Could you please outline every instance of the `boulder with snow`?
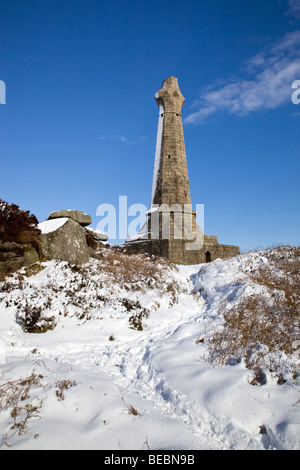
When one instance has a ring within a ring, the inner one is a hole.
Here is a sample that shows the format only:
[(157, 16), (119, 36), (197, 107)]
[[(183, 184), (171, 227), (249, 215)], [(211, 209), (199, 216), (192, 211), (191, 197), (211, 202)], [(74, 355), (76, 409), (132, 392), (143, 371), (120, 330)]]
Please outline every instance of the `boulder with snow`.
[(91, 228), (86, 228), (85, 230), (97, 241), (102, 241), (100, 242), (107, 241), (108, 239), (108, 235), (105, 233), (95, 229)]
[(50, 220), (64, 218), (69, 218), (76, 222), (80, 225), (84, 227), (89, 225), (92, 223), (92, 219), (90, 215), (83, 213), (85, 212), (74, 210), (62, 210), (58, 211), (55, 211), (49, 214), (48, 219), (46, 220)]
[(86, 231), (79, 223), (68, 217), (62, 217), (48, 220), (39, 224), (38, 227), (41, 232), (42, 245), (44, 256), (49, 260), (55, 259), (59, 260), (66, 261), (72, 264), (79, 265), (85, 264), (89, 259), (89, 251), (86, 238)]

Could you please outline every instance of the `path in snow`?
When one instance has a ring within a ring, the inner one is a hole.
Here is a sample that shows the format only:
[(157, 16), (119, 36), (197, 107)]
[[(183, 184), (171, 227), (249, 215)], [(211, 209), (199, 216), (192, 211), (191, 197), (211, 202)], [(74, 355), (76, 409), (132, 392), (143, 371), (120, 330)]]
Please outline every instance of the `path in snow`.
[[(264, 387), (253, 387), (248, 383), (249, 372), (243, 363), (235, 363), (221, 368), (207, 363), (203, 357), (207, 352), (205, 342), (195, 340), (207, 338), (207, 334), (222, 322), (217, 307), (224, 298), (234, 299), (245, 288), (239, 283), (241, 258), (214, 262), (208, 266), (180, 267), (176, 280), (184, 284), (189, 277), (200, 294), (194, 295), (184, 289), (178, 296), (178, 302), (169, 308), (163, 304), (156, 310), (152, 310), (143, 331), (129, 329), (128, 314), (107, 307), (101, 320), (97, 317), (82, 322), (75, 316), (61, 317), (56, 328), (44, 335), (25, 335), (16, 323), (14, 307), (1, 309), (1, 338), (7, 344), (8, 363), (2, 367), (2, 377), (23, 376), (33, 367), (45, 373), (44, 403), (40, 421), (30, 423), (30, 431), (41, 436), (35, 443), (29, 432), (21, 438), (15, 435), (13, 440), (9, 426), (9, 414), (1, 424), (16, 448), (45, 448), (58, 445), (62, 448), (141, 448), (147, 436), (152, 449), (232, 449), (297, 448), (299, 424), (295, 404), (298, 398), (297, 390), (288, 384), (278, 387), (271, 378)], [(68, 391), (65, 403), (57, 403), (52, 385), (62, 375), (76, 381), (77, 386)], [(30, 281), (39, 286), (51, 276), (59, 274), (59, 266), (49, 264), (48, 268)], [(130, 403), (141, 415), (133, 418), (125, 413)], [(267, 435), (261, 436), (260, 431), (262, 424), (267, 428)], [(70, 431), (70, 436), (64, 434), (66, 425)], [(115, 337), (113, 341), (107, 340), (111, 334)], [(34, 349), (38, 351), (37, 355), (31, 354)]]

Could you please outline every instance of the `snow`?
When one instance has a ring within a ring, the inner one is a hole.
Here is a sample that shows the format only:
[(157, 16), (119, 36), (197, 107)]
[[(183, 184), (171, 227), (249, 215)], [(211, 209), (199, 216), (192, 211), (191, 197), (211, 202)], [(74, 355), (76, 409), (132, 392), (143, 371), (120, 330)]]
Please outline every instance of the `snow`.
[(134, 235), (128, 236), (126, 239), (127, 242), (133, 241), (137, 241), (143, 239), (148, 239), (149, 235), (148, 228), (148, 222), (145, 222), (140, 231)]
[(96, 229), (88, 227), (90, 228), (88, 230), (91, 232), (95, 234), (95, 236), (97, 236), (101, 238), (101, 237), (105, 237), (106, 235), (105, 233)]
[(38, 229), (41, 230), (42, 234), (47, 234), (55, 231), (64, 225), (69, 219), (70, 218), (57, 218), (59, 219), (54, 219), (46, 221), (43, 222), (38, 224)]
[(159, 171), (161, 159), (162, 144), (162, 140), (164, 123), (164, 109), (162, 104), (160, 102), (159, 107), (159, 114), (158, 129), (157, 134), (156, 149), (154, 166), (153, 179), (152, 190), (151, 201), (151, 205), (154, 204), (154, 200), (158, 178)]
[[(299, 382), (288, 380), (279, 387), (268, 372), (266, 385), (254, 386), (249, 383), (250, 372), (242, 361), (220, 366), (204, 360), (207, 353), (205, 342), (196, 341), (206, 337), (223, 322), (218, 308), (225, 297), (230, 302), (236, 301), (251, 287), (246, 266), (251, 265), (253, 269), (268, 261), (263, 253), (253, 253), (226, 260), (217, 260), (207, 265), (164, 267), (161, 273), (162, 286), (172, 286), (164, 289), (157, 282), (150, 287), (133, 290), (115, 279), (111, 284), (101, 261), (92, 259), (85, 267), (86, 288), (81, 288), (84, 278), (79, 276), (76, 269), (64, 262), (42, 262), (42, 271), (21, 280), (14, 276), (6, 290), (0, 289), (0, 385), (29, 376), (33, 373), (41, 376), (40, 383), (32, 387), (24, 405), (30, 403), (37, 407), (36, 414), (28, 419), (25, 431), (19, 435), (19, 428), (12, 429), (13, 420), (10, 407), (0, 400), (0, 445), (2, 450), (28, 449), (41, 450), (49, 449), (194, 450), (233, 450), (300, 449)], [(56, 327), (42, 334), (25, 333), (15, 319), (21, 306), (27, 298), (36, 305), (42, 305), (51, 294), (51, 302), (45, 310), (48, 317), (55, 317)], [(138, 302), (151, 313), (143, 322), (144, 328), (140, 331), (130, 328), (123, 298)], [(64, 391), (64, 400), (58, 398), (58, 383), (64, 381), (72, 385)], [(84, 316), (84, 306), (90, 307)], [(267, 433), (260, 433), (263, 426)]]

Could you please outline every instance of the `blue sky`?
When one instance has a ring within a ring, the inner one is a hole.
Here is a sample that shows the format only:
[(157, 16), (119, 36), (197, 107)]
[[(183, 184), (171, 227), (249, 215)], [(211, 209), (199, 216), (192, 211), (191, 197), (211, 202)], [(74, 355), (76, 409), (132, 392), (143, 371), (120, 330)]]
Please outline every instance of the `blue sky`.
[(51, 211), (61, 209), (78, 209), (91, 214), (94, 228), (101, 219), (95, 215), (98, 205), (108, 203), (118, 206), (119, 196), (128, 196), (128, 205), (139, 203), (149, 206), (151, 193), (158, 115), (154, 95), (165, 78), (174, 74), (186, 99), (182, 112), (193, 206), (205, 204), (205, 232), (211, 235), (217, 235), (220, 243), (235, 244), (246, 250), (282, 243), (299, 245), (299, 208), (300, 106), (291, 102), (293, 80), (300, 80), (300, 0), (176, 0), (172, 1), (30, 0), (0, 0), (0, 79), (6, 83), (6, 105), (0, 105), (0, 198), (31, 211), (43, 222)]

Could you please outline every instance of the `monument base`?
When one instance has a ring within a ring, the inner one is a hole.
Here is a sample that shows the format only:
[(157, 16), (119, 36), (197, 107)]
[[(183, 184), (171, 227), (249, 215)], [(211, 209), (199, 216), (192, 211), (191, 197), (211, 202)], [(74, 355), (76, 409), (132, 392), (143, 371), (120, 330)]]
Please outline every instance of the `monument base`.
[(219, 258), (224, 259), (236, 256), (240, 254), (240, 250), (238, 246), (230, 245), (225, 245), (219, 244), (216, 236), (204, 235), (204, 243), (201, 249), (187, 249), (188, 242), (185, 240), (165, 239), (149, 240), (140, 240), (127, 242), (123, 245), (130, 254), (142, 254), (146, 253), (151, 256), (155, 256), (167, 258), (172, 263), (182, 265), (193, 265), (213, 261)]

